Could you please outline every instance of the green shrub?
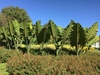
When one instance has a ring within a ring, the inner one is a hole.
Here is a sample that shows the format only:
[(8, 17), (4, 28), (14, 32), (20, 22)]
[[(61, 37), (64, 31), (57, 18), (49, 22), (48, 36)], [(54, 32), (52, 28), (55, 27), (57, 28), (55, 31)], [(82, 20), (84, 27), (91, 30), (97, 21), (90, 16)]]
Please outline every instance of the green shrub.
[(10, 58), (7, 64), (7, 70), (10, 74), (11, 75), (100, 75), (100, 57), (97, 56), (100, 56), (100, 53), (94, 53), (94, 57), (93, 54), (88, 53), (85, 55), (79, 56), (67, 55), (69, 56), (65, 55), (67, 56), (56, 56), (58, 57), (52, 56), (35, 56), (26, 54), (18, 56), (17, 56)]
[(7, 62), (8, 59), (13, 56), (17, 56), (23, 53), (13, 50), (9, 50), (4, 48), (0, 48), (0, 63), (3, 63)]
[(7, 67), (8, 68), (8, 72), (12, 75), (44, 75), (45, 72), (43, 72), (44, 68), (46, 68), (46, 65), (42, 65), (46, 63), (44, 62), (40, 62), (42, 61), (46, 58), (41, 58), (41, 56), (37, 56), (39, 57), (35, 56), (26, 54), (23, 55), (18, 56), (20, 57), (13, 57), (9, 59)]

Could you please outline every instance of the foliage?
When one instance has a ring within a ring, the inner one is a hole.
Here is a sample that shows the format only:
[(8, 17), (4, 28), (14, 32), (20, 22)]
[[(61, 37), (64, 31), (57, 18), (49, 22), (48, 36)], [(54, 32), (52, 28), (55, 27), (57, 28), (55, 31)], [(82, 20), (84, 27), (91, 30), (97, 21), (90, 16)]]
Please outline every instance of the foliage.
[(58, 38), (59, 32), (57, 27), (55, 23), (51, 20), (49, 20), (48, 24), (50, 33), (53, 39), (54, 43), (55, 43)]
[(38, 35), (37, 40), (39, 44), (41, 43), (45, 43), (49, 40), (50, 36), (50, 34), (48, 28), (44, 27), (40, 32)]
[(38, 36), (38, 35), (42, 29), (41, 23), (40, 19), (38, 22), (37, 20), (35, 26), (36, 24), (36, 29), (35, 27), (36, 31), (36, 35)]
[[(21, 42), (21, 38), (20, 40), (21, 37), (20, 34), (21, 36), (20, 27), (20, 22), (19, 24), (17, 20), (11, 21), (10, 19), (9, 21), (9, 32), (11, 36), (10, 35), (11, 40), (14, 44), (15, 51), (16, 50), (18, 50), (18, 47)], [(12, 43), (12, 45), (13, 45), (13, 44)]]
[(0, 63), (0, 75), (8, 75), (8, 72), (6, 72), (6, 63)]
[(24, 21), (32, 22), (31, 21), (31, 20), (28, 15), (26, 11), (25, 10), (18, 7), (8, 6), (10, 7), (6, 7), (2, 9), (1, 13), (5, 14), (8, 20), (10, 19), (13, 20), (15, 19), (18, 20), (19, 24), (20, 23)]
[[(71, 48), (69, 49), (66, 50), (66, 46), (65, 49), (67, 53), (67, 51), (72, 51), (76, 52), (77, 55), (84, 52), (84, 47), (87, 46), (89, 47), (90, 46), (96, 42), (98, 38), (96, 36), (97, 31), (98, 27), (98, 23), (97, 22), (93, 24), (90, 28), (83, 28), (79, 23), (75, 23), (72, 19), (70, 23), (70, 24), (65, 27), (67, 28), (63, 28), (59, 26), (58, 26), (51, 20), (43, 26), (42, 27), (40, 19), (39, 21), (38, 21), (33, 25), (29, 17), (24, 9), (20, 9), (19, 7), (14, 7), (10, 6), (2, 9), (2, 13), (0, 13), (0, 21), (1, 25), (0, 30), (0, 45), (2, 46), (6, 46), (6, 48), (12, 49), (10, 48), (15, 48), (15, 50), (19, 51), (19, 48), (22, 49), (23, 52), (30, 53), (30, 50), (34, 50), (33, 51), (37, 49), (38, 50), (37, 53), (39, 53), (39, 52), (43, 54), (44, 51), (48, 53), (50, 48), (51, 50), (52, 48), (52, 52), (56, 55), (58, 56), (63, 49), (64, 51), (64, 47), (62, 46), (68, 45), (70, 46), (71, 44)], [(31, 47), (34, 45), (39, 45), (38, 48), (34, 47), (35, 48)], [(47, 45), (45, 44), (51, 44), (47, 46), (49, 46), (49, 48), (45, 46)], [(7, 24), (9, 26), (5, 27), (3, 27)], [(51, 46), (50, 45), (53, 44), (53, 47)], [(4, 21), (2, 20), (3, 18), (4, 20)], [(7, 22), (9, 23), (6, 23)]]
[(0, 26), (7, 27), (8, 25), (7, 19), (5, 15), (2, 13), (0, 13)]
[(86, 39), (87, 43), (86, 44), (90, 41), (95, 37), (98, 30), (98, 23), (97, 22), (93, 24), (88, 30), (86, 34)]
[(0, 47), (0, 63), (4, 63), (7, 62), (8, 59), (14, 56), (18, 56), (22, 54), (21, 52), (18, 52), (14, 50), (10, 50), (3, 48)]
[(22, 33), (22, 37), (21, 41), (22, 39), (22, 44), (25, 44), (26, 45), (26, 49), (27, 51), (25, 52), (29, 53), (31, 46), (32, 42), (33, 44), (36, 38), (34, 37), (35, 33), (34, 34), (35, 31), (32, 26), (32, 23), (30, 22), (31, 23), (27, 22), (23, 22), (21, 26)]
[(11, 48), (10, 45), (10, 40), (11, 40), (8, 28), (2, 27), (1, 28), (2, 34), (0, 35), (3, 35), (3, 39), (0, 41), (4, 42), (3, 41), (5, 42), (5, 46), (9, 49)]
[[(98, 31), (98, 22), (94, 23), (89, 29), (87, 27), (86, 32), (86, 44), (85, 44), (88, 48), (92, 45), (98, 41), (100, 40), (98, 40), (99, 38), (100, 37), (96, 36), (96, 34)], [(87, 48), (87, 50), (88, 50), (88, 49)]]
[(88, 48), (89, 46), (94, 44), (99, 41), (99, 36), (96, 36), (88, 42), (87, 44)]
[(91, 53), (87, 52), (89, 53), (84, 54), (81, 56), (60, 56), (56, 57), (52, 56), (35, 56), (26, 54), (16, 57), (14, 57), (10, 58), (7, 64), (7, 72), (11, 73), (9, 74), (12, 75), (22, 75), (20, 74), (27, 75), (99, 75), (100, 73), (100, 63), (99, 65), (100, 59), (100, 53)]
[(78, 49), (79, 46), (84, 47), (86, 42), (86, 37), (85, 32), (82, 26), (78, 23), (73, 22), (73, 29), (72, 27), (73, 31), (71, 33), (70, 40), (71, 44), (70, 42), (71, 46), (75, 46), (77, 56), (79, 53), (79, 47)]
[(64, 42), (69, 39), (69, 35), (71, 34), (74, 21), (71, 21), (69, 25), (67, 26), (63, 32), (62, 38), (63, 42)]
[(50, 36), (51, 38), (50, 39), (55, 46), (56, 48), (56, 54), (58, 57), (59, 46), (62, 44), (59, 44), (59, 40), (60, 42), (59, 38), (60, 38), (59, 34), (60, 36), (59, 31), (55, 23), (51, 20), (49, 20), (48, 24), (48, 28), (50, 32)]

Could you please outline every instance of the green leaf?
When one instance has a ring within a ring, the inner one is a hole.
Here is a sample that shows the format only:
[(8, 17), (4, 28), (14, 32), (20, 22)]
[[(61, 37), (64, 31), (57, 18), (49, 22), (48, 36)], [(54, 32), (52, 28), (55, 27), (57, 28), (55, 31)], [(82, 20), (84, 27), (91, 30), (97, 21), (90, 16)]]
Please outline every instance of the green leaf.
[(40, 20), (36, 22), (36, 35), (38, 35), (42, 29), (41, 22)]
[(70, 39), (71, 43), (70, 41), (71, 46), (75, 46), (77, 56), (78, 55), (81, 53), (79, 49), (79, 46), (83, 47), (84, 45), (85, 47), (86, 41), (85, 32), (82, 26), (78, 23), (73, 23), (73, 29), (72, 27), (73, 31), (71, 33)]
[(27, 22), (23, 22), (22, 24), (23, 34), (25, 38), (29, 36), (29, 23)]
[(84, 46), (86, 42), (86, 39), (84, 30), (82, 26), (78, 23), (74, 23), (73, 26), (74, 24), (73, 28), (73, 32), (72, 30), (70, 40), (71, 41), (71, 45), (74, 46), (79, 45)]
[(88, 42), (87, 45), (88, 46), (92, 45), (99, 41), (99, 36), (96, 36)]
[(60, 36), (64, 35), (63, 34), (64, 28), (60, 27), (62, 26), (57, 26), (57, 27), (59, 31)]
[(37, 40), (39, 44), (41, 43), (45, 43), (50, 39), (50, 35), (49, 31), (45, 26), (40, 32), (37, 37)]
[(98, 30), (98, 23), (97, 22), (95, 23), (91, 26), (86, 34), (86, 36), (87, 42), (96, 36), (96, 34)]
[(86, 35), (85, 31), (81, 25), (80, 24), (79, 33), (79, 45), (84, 46), (86, 43)]
[(14, 31), (15, 31), (17, 36), (20, 36), (20, 25), (17, 20), (13, 20), (15, 21), (12, 21), (14, 29)]
[(71, 21), (69, 25), (67, 26), (63, 32), (63, 33), (62, 37), (63, 41), (67, 41), (65, 40), (68, 39), (70, 34), (72, 30), (73, 24), (75, 22)]
[(9, 26), (10, 34), (12, 35), (16, 34), (14, 32), (14, 27), (11, 20), (9, 20)]
[(55, 40), (56, 41), (57, 40), (59, 36), (59, 32), (57, 27), (55, 23), (54, 25), (54, 22), (51, 20), (49, 20), (48, 24), (50, 33), (54, 41)]
[(6, 39), (8, 36), (7, 32), (8, 34), (8, 32), (6, 28), (2, 27), (2, 30), (5, 37)]

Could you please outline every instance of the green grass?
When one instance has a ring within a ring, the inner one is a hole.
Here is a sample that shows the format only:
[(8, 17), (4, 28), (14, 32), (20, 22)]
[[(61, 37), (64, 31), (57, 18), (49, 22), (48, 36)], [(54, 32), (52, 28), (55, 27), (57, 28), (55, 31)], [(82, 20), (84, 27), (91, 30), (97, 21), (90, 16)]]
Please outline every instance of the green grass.
[(0, 75), (8, 75), (8, 72), (6, 72), (6, 63), (0, 63)]

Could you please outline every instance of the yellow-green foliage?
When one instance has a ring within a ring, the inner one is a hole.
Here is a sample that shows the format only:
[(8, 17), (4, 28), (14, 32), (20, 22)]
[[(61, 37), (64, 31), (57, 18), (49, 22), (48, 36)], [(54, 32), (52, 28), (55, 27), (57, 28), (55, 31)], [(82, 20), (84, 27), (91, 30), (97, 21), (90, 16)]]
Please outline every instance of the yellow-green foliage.
[(23, 44), (19, 44), (19, 47), (24, 48), (25, 48), (27, 47)]
[(45, 48), (50, 48), (48, 49), (56, 50), (56, 48), (54, 44), (45, 44)]
[(31, 49), (36, 49), (34, 50), (40, 49), (40, 45), (31, 45)]
[(8, 75), (8, 72), (6, 72), (6, 63), (0, 63), (0, 75)]
[(70, 45), (64, 45), (63, 48), (68, 49), (72, 48), (71, 47)]

